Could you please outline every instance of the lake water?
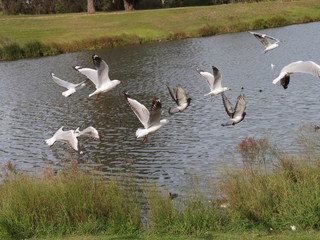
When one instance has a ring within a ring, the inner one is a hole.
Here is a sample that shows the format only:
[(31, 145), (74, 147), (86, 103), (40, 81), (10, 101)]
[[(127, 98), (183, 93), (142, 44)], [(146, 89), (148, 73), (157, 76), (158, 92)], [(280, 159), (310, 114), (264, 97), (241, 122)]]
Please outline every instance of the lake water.
[[(299, 60), (310, 60), (320, 63), (320, 22), (259, 31), (283, 40), (278, 48), (263, 55), (263, 46), (253, 36), (246, 32), (202, 38), (190, 39), (76, 53), (64, 54), (58, 56), (8, 62), (0, 62), (0, 165), (10, 161), (16, 165), (18, 169), (29, 171), (38, 171), (48, 162), (57, 169), (66, 161), (76, 160), (82, 163), (89, 162), (90, 166), (99, 167), (106, 176), (113, 176), (121, 173), (125, 173), (155, 182), (174, 190), (182, 189), (188, 185), (188, 179), (196, 176), (200, 178), (215, 177), (221, 162), (230, 163), (236, 158), (236, 146), (244, 137), (267, 138), (285, 149), (290, 149), (298, 130), (302, 124), (320, 124), (320, 80), (308, 74), (293, 74), (287, 90), (271, 83), (284, 65)], [(64, 90), (51, 80), (50, 73), (54, 72), (58, 77), (73, 82), (78, 82), (85, 79), (71, 67), (77, 65), (93, 68), (91, 54), (97, 54), (107, 62), (110, 68), (110, 79), (120, 79), (123, 84), (107, 94), (103, 94), (98, 101), (87, 97), (95, 89), (92, 83), (67, 99), (60, 94)], [(247, 100), (247, 115), (244, 121), (235, 126), (227, 127), (220, 126), (229, 119), (222, 104), (220, 95), (213, 104), (208, 96), (204, 96), (209, 90), (205, 81), (194, 69), (199, 68), (211, 72), (214, 64), (222, 73), (223, 85), (232, 88), (226, 94), (232, 103), (240, 93), (245, 93)], [(142, 126), (127, 104), (122, 94), (125, 89), (139, 101), (149, 107), (154, 97), (160, 97), (164, 109), (163, 118), (169, 119), (170, 123), (153, 134), (149, 136), (149, 141), (145, 143), (135, 137), (135, 129)], [(85, 153), (80, 155), (64, 144), (58, 142), (52, 150), (45, 144), (44, 140), (51, 137), (62, 125), (66, 130), (93, 125), (103, 137), (102, 142), (89, 138), (79, 140)], [(167, 92), (166, 82), (184, 85), (192, 100), (191, 105), (185, 112), (170, 116), (167, 111), (174, 103)], [(276, 65), (275, 69), (270, 68), (271, 63)]]

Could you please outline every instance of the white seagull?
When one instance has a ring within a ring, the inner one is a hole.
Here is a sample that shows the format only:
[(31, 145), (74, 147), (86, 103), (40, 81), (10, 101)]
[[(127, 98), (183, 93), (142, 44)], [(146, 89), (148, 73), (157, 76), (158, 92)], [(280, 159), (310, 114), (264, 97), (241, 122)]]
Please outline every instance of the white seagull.
[(70, 96), (78, 90), (84, 87), (85, 85), (85, 81), (83, 81), (77, 84), (71, 83), (61, 79), (55, 76), (54, 73), (51, 73), (52, 80), (57, 84), (67, 89), (66, 91), (62, 92), (62, 94), (64, 97), (68, 97)]
[[(255, 36), (265, 47), (264, 53), (266, 53), (271, 50), (276, 48), (280, 46), (279, 45), (278, 43), (281, 41), (273, 37), (269, 36), (268, 35), (255, 32), (253, 32), (249, 31), (249, 33)], [(269, 39), (275, 41), (274, 43), (269, 42), (268, 38)]]
[(156, 131), (169, 122), (167, 119), (164, 119), (160, 120), (162, 112), (162, 108), (160, 100), (158, 98), (154, 98), (152, 104), (150, 111), (143, 105), (136, 100), (131, 97), (128, 93), (124, 92), (124, 95), (127, 102), (130, 107), (133, 111), (144, 127), (143, 129), (141, 128), (137, 129), (136, 133), (136, 137), (139, 138), (144, 137), (143, 142), (145, 142), (148, 140), (147, 135)]
[(173, 114), (178, 112), (182, 112), (190, 105), (191, 99), (190, 97), (189, 99), (183, 87), (179, 84), (175, 87), (177, 88), (172, 87), (170, 84), (167, 84), (167, 87), (172, 98), (176, 103), (177, 105), (177, 107), (173, 108), (170, 107), (168, 112), (170, 113), (168, 114)]
[(222, 95), (223, 104), (227, 113), (231, 119), (232, 120), (220, 125), (225, 126), (234, 125), (242, 121), (245, 117), (246, 113), (245, 111), (246, 107), (246, 103), (244, 94), (240, 94), (237, 99), (237, 102), (234, 108), (233, 106), (225, 95), (224, 93), (220, 94)]
[(288, 85), (290, 81), (290, 75), (293, 73), (299, 73), (297, 72), (310, 74), (316, 77), (320, 77), (320, 65), (319, 65), (312, 61), (296, 61), (298, 62), (293, 62), (283, 67), (278, 77), (273, 80), (271, 83), (276, 84), (279, 80), (281, 85), (282, 85), (284, 89), (287, 89)]
[(68, 144), (75, 150), (79, 152), (79, 146), (77, 136), (74, 130), (63, 131), (63, 126), (58, 130), (57, 130), (55, 134), (50, 138), (45, 140), (46, 144), (50, 147), (53, 146), (56, 141), (60, 141)]
[(110, 80), (109, 75), (109, 68), (105, 61), (101, 59), (98, 55), (93, 55), (92, 57), (94, 65), (95, 65), (96, 69), (86, 68), (84, 68), (80, 66), (76, 66), (73, 68), (79, 72), (84, 75), (95, 84), (96, 90), (88, 96), (90, 97), (94, 95), (96, 95), (96, 100), (98, 99), (100, 94), (107, 92), (111, 90), (121, 83), (121, 81), (117, 80)]
[(102, 139), (98, 132), (94, 127), (90, 126), (84, 129), (85, 130), (80, 131), (80, 130), (78, 127), (75, 131), (76, 137), (78, 137), (85, 136), (90, 137), (101, 140)]
[(212, 66), (213, 72), (213, 76), (211, 73), (207, 72), (204, 71), (200, 69), (196, 69), (197, 72), (204, 77), (207, 82), (207, 83), (209, 86), (211, 91), (207, 94), (205, 94), (205, 96), (209, 95), (211, 96), (211, 100), (214, 101), (214, 95), (215, 95), (219, 94), (228, 90), (230, 90), (230, 88), (224, 87), (223, 88), (221, 83), (222, 79), (222, 76), (220, 72), (216, 67)]

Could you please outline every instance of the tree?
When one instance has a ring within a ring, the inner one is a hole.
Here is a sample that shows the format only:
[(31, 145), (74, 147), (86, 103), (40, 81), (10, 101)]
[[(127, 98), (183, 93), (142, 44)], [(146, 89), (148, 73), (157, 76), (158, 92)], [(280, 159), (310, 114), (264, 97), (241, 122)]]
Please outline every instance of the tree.
[(87, 0), (87, 13), (92, 14), (96, 13), (95, 12), (94, 2), (93, 1), (95, 0)]

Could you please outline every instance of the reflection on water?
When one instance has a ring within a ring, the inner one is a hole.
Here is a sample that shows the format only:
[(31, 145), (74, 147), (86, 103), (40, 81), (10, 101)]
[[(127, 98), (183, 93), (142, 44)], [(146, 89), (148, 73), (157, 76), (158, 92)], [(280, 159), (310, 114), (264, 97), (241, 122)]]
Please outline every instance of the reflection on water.
[[(272, 141), (288, 148), (292, 142), (295, 132), (303, 123), (315, 124), (319, 122), (319, 80), (309, 75), (303, 74), (293, 74), (289, 88), (285, 90), (270, 83), (285, 65), (296, 60), (310, 60), (320, 63), (319, 55), (320, 22), (261, 31), (282, 40), (280, 47), (263, 55), (263, 46), (247, 32), (210, 37), (158, 43), (89, 52), (75, 53), (37, 59), (0, 63), (0, 100), (0, 154), (1, 164), (11, 160), (21, 169), (33, 171), (42, 167), (46, 163), (53, 163), (58, 169), (62, 162), (74, 159), (80, 162), (88, 162), (93, 166), (100, 166), (106, 175), (116, 175), (119, 171), (132, 174), (142, 179), (153, 179), (172, 188), (182, 188), (186, 183), (185, 179), (194, 174), (204, 177), (214, 176), (218, 168), (218, 162), (224, 160), (227, 164), (235, 155), (235, 146), (245, 137), (268, 137)], [(110, 79), (120, 79), (123, 84), (107, 94), (102, 95), (98, 102), (87, 97), (95, 89), (91, 83), (67, 99), (60, 95), (64, 89), (52, 82), (49, 73), (53, 72), (59, 77), (68, 81), (79, 82), (85, 78), (71, 68), (75, 65), (93, 67), (91, 56), (94, 52), (106, 60), (110, 68)], [(218, 67), (223, 76), (223, 85), (232, 88), (226, 94), (231, 102), (235, 102), (238, 95), (243, 92), (247, 98), (247, 115), (244, 121), (233, 127), (220, 127), (228, 119), (219, 96), (213, 104), (204, 94), (208, 92), (207, 85), (201, 76), (194, 70), (198, 67), (210, 72), (212, 64)], [(169, 119), (170, 123), (151, 135), (148, 142), (144, 143), (135, 138), (135, 131), (141, 124), (126, 103), (122, 93), (125, 89), (144, 105), (150, 106), (153, 97), (160, 97), (164, 108), (163, 118)], [(47, 148), (44, 140), (52, 136), (54, 132), (62, 126), (68, 129), (82, 128), (93, 125), (104, 138), (102, 142), (88, 138), (79, 140), (86, 154), (79, 155), (67, 146), (59, 143), (52, 149)], [(185, 87), (192, 99), (191, 104), (185, 112), (170, 116), (167, 112), (168, 108), (174, 105), (165, 85), (168, 81), (174, 85), (180, 83)], [(276, 65), (273, 71), (270, 67), (271, 63)]]

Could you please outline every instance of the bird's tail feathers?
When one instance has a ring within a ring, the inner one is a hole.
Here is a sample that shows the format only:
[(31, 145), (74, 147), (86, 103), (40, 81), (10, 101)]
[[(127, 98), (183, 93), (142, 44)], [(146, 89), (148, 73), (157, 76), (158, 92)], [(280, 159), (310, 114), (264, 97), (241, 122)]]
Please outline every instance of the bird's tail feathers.
[(225, 126), (235, 125), (234, 124), (234, 122), (233, 121), (229, 121), (220, 125), (224, 127)]
[(146, 136), (148, 133), (146, 129), (140, 128), (138, 129), (137, 129), (136, 133), (136, 137), (139, 138)]
[(48, 146), (52, 146), (55, 142), (55, 139), (53, 138), (49, 138), (51, 139), (46, 139), (45, 141)]
[(74, 92), (75, 94), (75, 89), (69, 89), (66, 91), (62, 92), (62, 94), (64, 97), (68, 97), (72, 95)]
[(170, 107), (168, 111), (169, 114), (172, 115), (180, 111), (178, 110), (180, 109)]

